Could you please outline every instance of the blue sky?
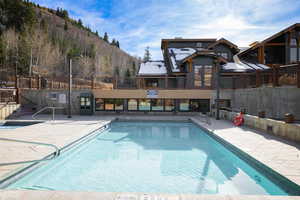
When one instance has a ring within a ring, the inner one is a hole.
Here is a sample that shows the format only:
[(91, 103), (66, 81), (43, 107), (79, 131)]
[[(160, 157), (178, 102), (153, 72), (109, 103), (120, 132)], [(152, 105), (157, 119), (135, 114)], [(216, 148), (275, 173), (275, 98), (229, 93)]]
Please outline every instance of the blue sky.
[(32, 0), (41, 5), (52, 8), (60, 7), (68, 10), (71, 17), (76, 19), (81, 18), (84, 24), (90, 26), (93, 30), (97, 30), (102, 36), (104, 32), (108, 32), (110, 39), (115, 38), (120, 42), (121, 48), (132, 55), (143, 57), (145, 47), (149, 46), (153, 59), (161, 59), (160, 43), (162, 38), (172, 38), (176, 37), (193, 38), (219, 38), (223, 37), (242, 47), (247, 46), (254, 41), (259, 41), (275, 33), (288, 26), (300, 21), (300, 0)]

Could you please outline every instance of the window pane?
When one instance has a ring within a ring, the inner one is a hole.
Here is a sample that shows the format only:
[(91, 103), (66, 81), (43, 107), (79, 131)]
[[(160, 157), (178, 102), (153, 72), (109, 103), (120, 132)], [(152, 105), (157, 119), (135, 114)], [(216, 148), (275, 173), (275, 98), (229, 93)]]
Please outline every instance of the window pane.
[(179, 107), (180, 111), (189, 111), (189, 100), (180, 100), (180, 106)]
[(290, 45), (295, 46), (297, 45), (297, 40), (294, 38), (293, 37), (290, 41)]
[(212, 66), (207, 66), (209, 65), (205, 66), (204, 77), (204, 82), (205, 86), (211, 86), (212, 71)]
[(96, 108), (94, 109), (99, 110), (104, 110), (104, 99), (96, 98), (95, 101), (96, 101), (95, 104)]
[(224, 52), (222, 52), (221, 55), (223, 58), (228, 59), (228, 53)]
[(175, 109), (175, 100), (171, 99), (166, 99), (165, 102), (165, 111), (174, 111)]
[(151, 103), (150, 99), (139, 99), (139, 110), (142, 111), (150, 111), (150, 107)]
[(124, 110), (124, 100), (122, 99), (115, 99), (115, 110)]
[(202, 66), (198, 65), (199, 66), (195, 66), (194, 69), (194, 86), (197, 87), (201, 87), (201, 72)]
[(114, 110), (114, 99), (105, 99), (105, 110)]
[(290, 48), (290, 62), (296, 62), (297, 60), (297, 48)]
[(128, 110), (134, 111), (137, 110), (137, 104), (138, 106), (137, 101), (136, 99), (129, 99), (128, 102)]
[(161, 99), (152, 99), (152, 110), (155, 111), (163, 111), (164, 109), (163, 100)]

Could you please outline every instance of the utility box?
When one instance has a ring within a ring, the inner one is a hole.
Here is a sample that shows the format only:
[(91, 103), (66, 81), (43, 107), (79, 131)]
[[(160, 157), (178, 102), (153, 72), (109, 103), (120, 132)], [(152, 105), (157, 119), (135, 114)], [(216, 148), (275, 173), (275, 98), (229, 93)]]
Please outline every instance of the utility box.
[(93, 113), (94, 108), (93, 103), (93, 94), (91, 93), (81, 93), (80, 96), (80, 115), (92, 115)]

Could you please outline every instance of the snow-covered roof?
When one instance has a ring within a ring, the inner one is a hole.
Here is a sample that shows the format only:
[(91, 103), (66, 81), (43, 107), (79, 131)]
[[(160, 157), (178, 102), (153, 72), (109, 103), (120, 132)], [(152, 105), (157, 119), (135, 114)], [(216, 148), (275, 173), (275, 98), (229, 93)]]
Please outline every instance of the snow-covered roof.
[(165, 65), (163, 61), (149, 61), (145, 63), (142, 63), (139, 70), (138, 75), (165, 75), (167, 72)]
[(180, 70), (178, 64), (181, 61), (187, 57), (191, 55), (196, 52), (196, 49), (190, 48), (168, 48), (169, 53), (172, 64), (172, 72), (179, 72)]
[(222, 66), (222, 71), (225, 72), (251, 72), (257, 70), (266, 70), (271, 69), (267, 66), (262, 64), (257, 64), (245, 62), (241, 61), (240, 63), (232, 62), (227, 63), (223, 65)]

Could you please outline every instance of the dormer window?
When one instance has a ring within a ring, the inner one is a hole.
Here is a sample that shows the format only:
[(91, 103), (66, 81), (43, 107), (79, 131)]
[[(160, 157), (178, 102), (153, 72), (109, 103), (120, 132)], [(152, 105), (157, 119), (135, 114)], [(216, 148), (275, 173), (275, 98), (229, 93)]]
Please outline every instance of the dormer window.
[(221, 56), (226, 59), (230, 58), (229, 57), (227, 52), (217, 52), (217, 55)]
[(196, 47), (201, 48), (203, 47), (203, 43), (201, 42), (197, 42), (196, 45)]

